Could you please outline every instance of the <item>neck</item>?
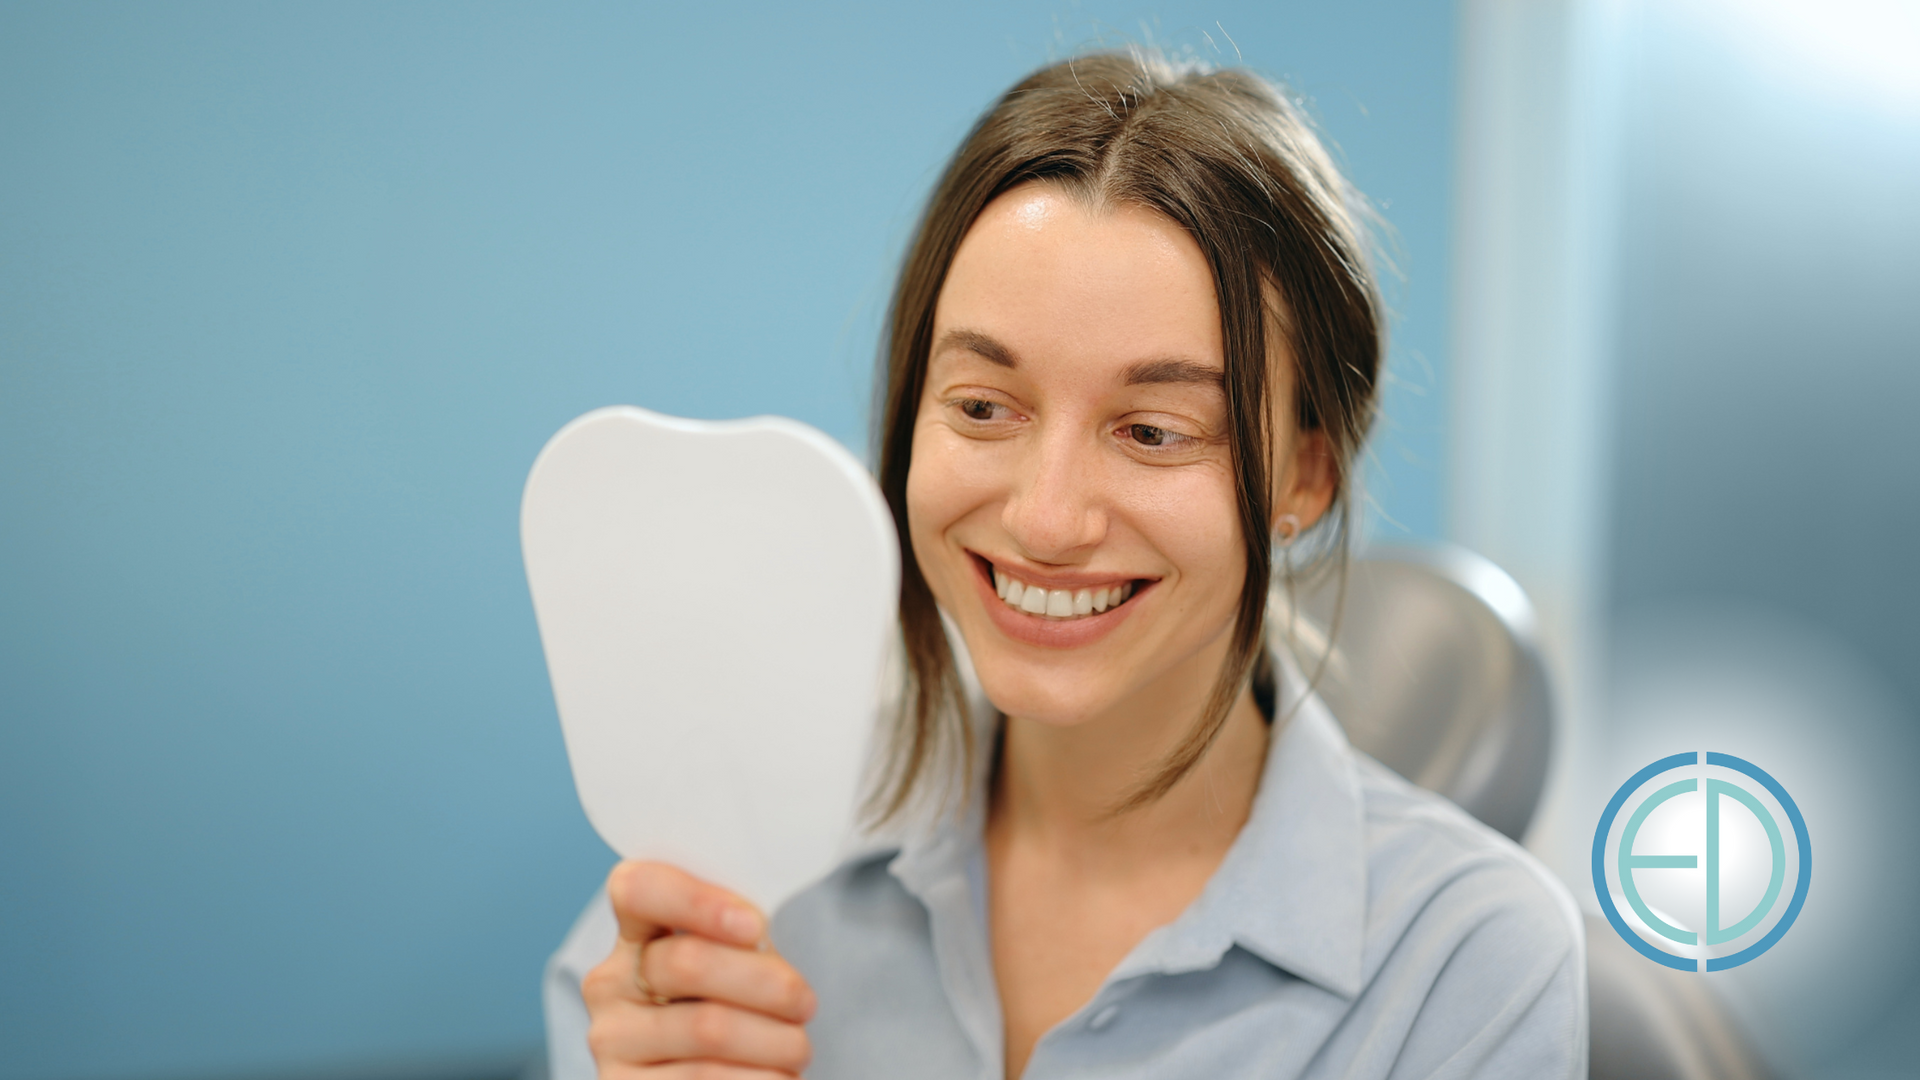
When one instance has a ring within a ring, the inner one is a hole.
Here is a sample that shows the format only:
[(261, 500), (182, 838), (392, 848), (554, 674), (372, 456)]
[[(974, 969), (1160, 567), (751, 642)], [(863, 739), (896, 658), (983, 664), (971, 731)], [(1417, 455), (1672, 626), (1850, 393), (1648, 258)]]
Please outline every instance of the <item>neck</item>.
[(1055, 848), (1078, 850), (1083, 857), (1103, 853), (1128, 861), (1145, 849), (1171, 844), (1196, 854), (1203, 850), (1224, 853), (1248, 817), (1264, 763), (1269, 728), (1248, 691), (1243, 689), (1215, 740), (1193, 769), (1159, 800), (1121, 815), (1114, 811), (1145, 779), (1154, 776), (1199, 720), (1210, 685), (1209, 680), (1187, 680), (1201, 689), (1169, 701), (1139, 702), (1124, 715), (1096, 718), (1069, 726), (1054, 726), (1008, 717), (990, 807), (989, 831)]

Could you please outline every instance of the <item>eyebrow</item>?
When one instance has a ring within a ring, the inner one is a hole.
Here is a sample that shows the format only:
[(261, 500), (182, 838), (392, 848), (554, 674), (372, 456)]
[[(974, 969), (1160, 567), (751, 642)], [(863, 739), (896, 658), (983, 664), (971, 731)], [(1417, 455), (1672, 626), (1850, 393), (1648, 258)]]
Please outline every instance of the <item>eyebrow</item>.
[(1224, 387), (1224, 370), (1195, 361), (1176, 358), (1167, 358), (1133, 364), (1126, 369), (1124, 382), (1129, 385), (1164, 384), (1184, 384), (1193, 383)]
[(1019, 367), (1017, 355), (1011, 349), (985, 333), (963, 328), (954, 328), (944, 334), (933, 351), (937, 352), (956, 347), (969, 351), (997, 365), (1011, 369)]
[[(1224, 388), (1224, 373), (1222, 369), (1196, 361), (1176, 357), (1136, 362), (1125, 369), (1123, 380), (1126, 385), (1181, 384), (1201, 384)], [(996, 365), (1011, 369), (1019, 368), (1018, 356), (1013, 350), (988, 334), (965, 328), (954, 328), (944, 333), (933, 351), (937, 352), (950, 348), (964, 349)]]

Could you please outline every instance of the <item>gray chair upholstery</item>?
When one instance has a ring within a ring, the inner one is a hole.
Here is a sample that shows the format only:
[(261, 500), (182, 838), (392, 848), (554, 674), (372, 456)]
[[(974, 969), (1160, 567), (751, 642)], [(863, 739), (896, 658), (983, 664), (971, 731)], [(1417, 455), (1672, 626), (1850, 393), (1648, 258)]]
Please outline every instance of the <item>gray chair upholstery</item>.
[[(1553, 727), (1553, 704), (1531, 604), (1512, 578), (1484, 558), (1456, 548), (1375, 550), (1351, 563), (1345, 583), (1323, 580), (1297, 597), (1297, 607), (1276, 594), (1271, 635), (1298, 659), (1354, 745), (1419, 785), (1447, 796), (1484, 822), (1518, 841), (1532, 819), (1545, 781)], [(1649, 963), (1624, 943), (1604, 920), (1587, 918), (1591, 1035), (1590, 1080), (1761, 1080), (1768, 1075), (1761, 1060), (1704, 978)]]
[(1530, 603), (1517, 583), (1490, 561), (1457, 548), (1383, 550), (1353, 561), (1343, 583), (1328, 579), (1299, 597), (1302, 613), (1335, 635), (1331, 652), (1301, 640), (1304, 628), (1275, 619), (1274, 634), (1295, 638), (1294, 652), (1310, 677), (1319, 671), (1318, 690), (1354, 745), (1414, 782), (1446, 796), (1510, 838), (1521, 839), (1534, 814), (1545, 779), (1552, 738), (1552, 703)]

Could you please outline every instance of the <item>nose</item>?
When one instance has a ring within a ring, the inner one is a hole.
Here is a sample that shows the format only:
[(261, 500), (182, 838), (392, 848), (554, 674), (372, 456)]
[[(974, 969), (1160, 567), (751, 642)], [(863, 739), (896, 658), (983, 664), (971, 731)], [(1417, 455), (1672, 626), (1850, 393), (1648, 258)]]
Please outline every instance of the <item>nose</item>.
[(1105, 538), (1109, 520), (1099, 481), (1100, 467), (1097, 449), (1071, 428), (1044, 433), (1029, 444), (1002, 512), (1002, 526), (1027, 557), (1042, 563), (1070, 564), (1083, 558)]

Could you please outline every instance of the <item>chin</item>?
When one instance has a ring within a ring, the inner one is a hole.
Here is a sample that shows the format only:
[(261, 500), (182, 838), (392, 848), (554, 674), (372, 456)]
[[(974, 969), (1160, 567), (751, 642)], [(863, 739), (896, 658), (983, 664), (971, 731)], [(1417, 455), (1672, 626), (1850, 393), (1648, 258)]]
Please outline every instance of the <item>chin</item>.
[(996, 709), (1007, 715), (1051, 727), (1074, 727), (1112, 708), (1115, 702), (1109, 694), (1090, 692), (1090, 687), (1112, 684), (1113, 677), (1079, 669), (1081, 665), (1019, 663), (1017, 659), (995, 656), (991, 650), (973, 651), (973, 663), (983, 692)]

